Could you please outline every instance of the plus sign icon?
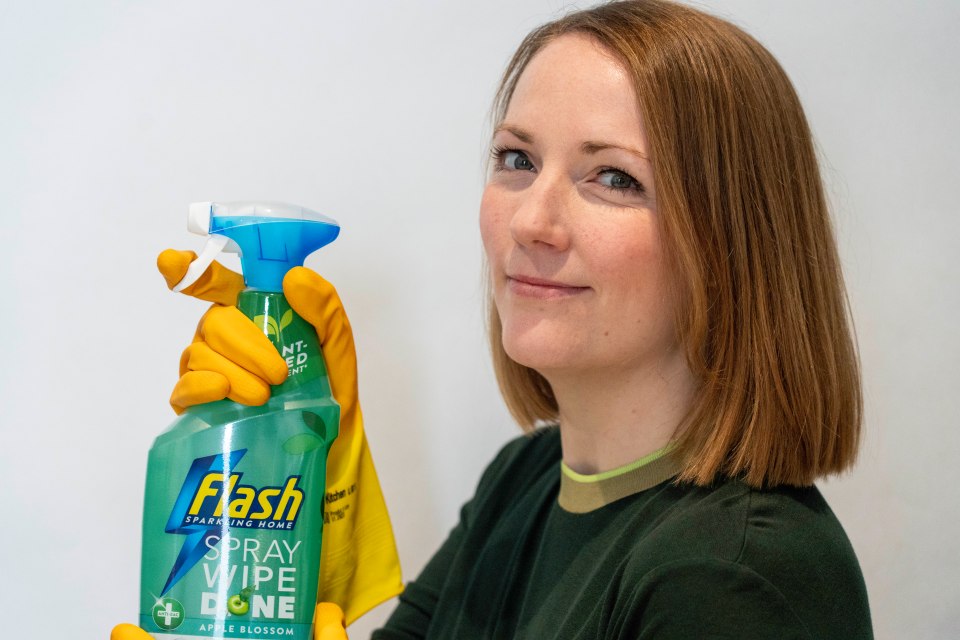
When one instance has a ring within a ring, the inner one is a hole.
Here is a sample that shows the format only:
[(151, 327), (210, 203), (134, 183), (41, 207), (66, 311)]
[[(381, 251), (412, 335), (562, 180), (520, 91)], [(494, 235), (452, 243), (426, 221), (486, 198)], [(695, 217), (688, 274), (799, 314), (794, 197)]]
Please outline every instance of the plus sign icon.
[(167, 597), (163, 597), (157, 601), (152, 610), (152, 616), (155, 623), (160, 629), (167, 630), (171, 630), (175, 629), (181, 625), (184, 619), (184, 609), (181, 603), (175, 599)]

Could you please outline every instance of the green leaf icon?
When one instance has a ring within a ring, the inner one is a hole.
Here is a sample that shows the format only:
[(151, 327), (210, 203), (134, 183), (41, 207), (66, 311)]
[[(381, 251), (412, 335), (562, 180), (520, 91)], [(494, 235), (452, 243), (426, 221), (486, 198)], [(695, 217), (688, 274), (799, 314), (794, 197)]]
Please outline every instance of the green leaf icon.
[(281, 318), (279, 327), (281, 330), (287, 326), (292, 322), (293, 318), (293, 309), (288, 309)]
[(258, 315), (253, 318), (253, 323), (263, 330), (267, 336), (273, 335), (277, 335), (279, 332), (276, 321), (270, 315)]

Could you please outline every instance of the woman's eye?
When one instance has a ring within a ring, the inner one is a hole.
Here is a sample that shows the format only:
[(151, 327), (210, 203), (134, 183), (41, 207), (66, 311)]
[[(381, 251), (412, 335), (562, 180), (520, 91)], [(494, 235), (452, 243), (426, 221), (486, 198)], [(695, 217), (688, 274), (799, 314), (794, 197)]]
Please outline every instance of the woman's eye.
[(631, 190), (643, 193), (645, 190), (641, 184), (631, 176), (622, 170), (610, 168), (601, 171), (598, 177), (598, 182), (605, 187), (614, 191), (624, 191)]
[(524, 152), (515, 150), (503, 149), (495, 151), (498, 167), (502, 169), (522, 171), (529, 171), (534, 169), (533, 163)]

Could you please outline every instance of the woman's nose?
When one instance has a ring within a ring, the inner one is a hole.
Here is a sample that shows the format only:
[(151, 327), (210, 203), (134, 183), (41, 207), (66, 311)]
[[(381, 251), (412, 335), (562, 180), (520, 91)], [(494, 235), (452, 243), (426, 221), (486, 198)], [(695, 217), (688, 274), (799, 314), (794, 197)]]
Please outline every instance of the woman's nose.
[(566, 188), (560, 176), (551, 176), (541, 173), (531, 185), (515, 194), (518, 200), (510, 222), (510, 232), (514, 240), (522, 246), (548, 248), (559, 251), (567, 250), (570, 242), (570, 236), (567, 224), (572, 187)]

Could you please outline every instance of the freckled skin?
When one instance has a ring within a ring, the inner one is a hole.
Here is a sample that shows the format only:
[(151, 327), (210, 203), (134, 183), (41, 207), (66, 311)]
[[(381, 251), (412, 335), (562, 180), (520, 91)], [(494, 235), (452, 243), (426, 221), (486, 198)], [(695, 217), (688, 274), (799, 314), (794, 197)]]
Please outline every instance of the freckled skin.
[[(517, 163), (492, 173), (481, 202), (480, 227), (491, 270), (495, 302), (503, 324), (503, 345), (510, 357), (550, 378), (577, 371), (620, 370), (649, 366), (650, 362), (677, 357), (679, 350), (673, 327), (675, 303), (667, 287), (670, 279), (662, 254), (654, 178), (649, 160), (623, 149), (605, 149), (589, 154), (582, 149), (585, 142), (613, 143), (649, 156), (647, 140), (632, 85), (623, 67), (595, 43), (582, 35), (567, 35), (552, 42), (534, 57), (520, 78), (501, 128), (494, 136), (494, 146), (516, 148), (529, 160), (530, 170), (514, 169)], [(538, 299), (510, 280), (516, 273), (585, 288), (569, 295)], [(620, 168), (644, 189), (610, 189), (608, 167)], [(528, 134), (529, 142), (515, 135), (515, 129)]]

